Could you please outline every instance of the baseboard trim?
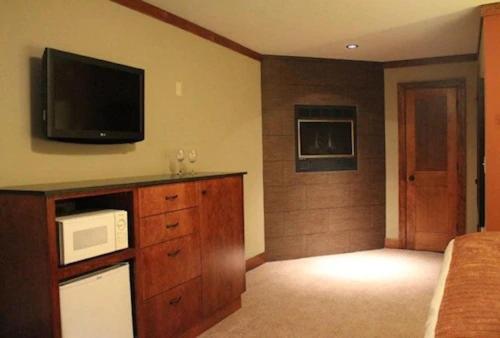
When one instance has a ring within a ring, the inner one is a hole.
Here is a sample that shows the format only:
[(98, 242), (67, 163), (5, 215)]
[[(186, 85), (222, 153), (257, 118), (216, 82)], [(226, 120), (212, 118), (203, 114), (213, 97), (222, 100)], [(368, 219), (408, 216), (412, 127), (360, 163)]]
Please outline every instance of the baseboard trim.
[(401, 247), (401, 245), (399, 239), (392, 239), (386, 238), (385, 241), (385, 248), (396, 249), (400, 249)]
[(265, 252), (262, 253), (246, 260), (246, 271), (249, 271), (258, 267), (266, 262)]

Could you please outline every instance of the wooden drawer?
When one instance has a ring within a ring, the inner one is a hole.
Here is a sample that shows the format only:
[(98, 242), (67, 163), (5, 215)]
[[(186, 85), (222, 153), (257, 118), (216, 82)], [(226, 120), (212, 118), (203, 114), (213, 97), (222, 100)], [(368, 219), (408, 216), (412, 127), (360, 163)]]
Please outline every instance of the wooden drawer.
[(147, 299), (171, 288), (187, 281), (200, 275), (201, 271), (200, 244), (198, 232), (191, 235), (186, 236), (142, 249), (141, 249), (143, 292), (143, 299)]
[(196, 278), (171, 290), (150, 299), (143, 305), (144, 325), (145, 338), (175, 337), (179, 335), (196, 324), (201, 317), (201, 283), (200, 278)]
[(197, 204), (196, 183), (182, 183), (178, 184), (174, 184), (164, 185), (142, 188), (139, 189), (139, 203), (140, 215), (141, 217), (158, 214), (170, 211), (178, 210), (196, 206)]
[(198, 208), (191, 208), (148, 217), (140, 219), (140, 246), (143, 247), (191, 234), (197, 230), (199, 226), (199, 217)]

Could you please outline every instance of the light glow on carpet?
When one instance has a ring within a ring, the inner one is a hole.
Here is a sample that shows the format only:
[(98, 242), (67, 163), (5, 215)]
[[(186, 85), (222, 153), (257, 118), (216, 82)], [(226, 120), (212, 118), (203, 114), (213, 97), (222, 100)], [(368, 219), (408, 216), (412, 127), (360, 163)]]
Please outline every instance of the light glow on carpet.
[(392, 256), (372, 254), (373, 255), (366, 255), (356, 253), (342, 254), (331, 256), (318, 257), (311, 266), (311, 273), (336, 279), (351, 280), (356, 281), (379, 280), (391, 280), (407, 278), (418, 271), (414, 270), (414, 266), (407, 264), (396, 255)]

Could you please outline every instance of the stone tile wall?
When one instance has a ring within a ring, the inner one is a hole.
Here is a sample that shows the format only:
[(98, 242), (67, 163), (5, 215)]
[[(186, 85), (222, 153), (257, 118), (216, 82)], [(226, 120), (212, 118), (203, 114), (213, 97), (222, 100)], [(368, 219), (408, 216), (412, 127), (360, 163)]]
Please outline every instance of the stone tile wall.
[[(263, 137), (264, 171), (264, 194), (266, 249), (268, 259), (275, 260), (356, 251), (383, 247), (385, 234), (385, 165), (384, 142), (384, 90), (383, 69), (381, 63), (270, 56), (263, 59), (262, 66)], [(314, 105), (357, 105), (358, 171), (345, 171), (295, 173), (295, 143), (294, 108), (295, 104)]]

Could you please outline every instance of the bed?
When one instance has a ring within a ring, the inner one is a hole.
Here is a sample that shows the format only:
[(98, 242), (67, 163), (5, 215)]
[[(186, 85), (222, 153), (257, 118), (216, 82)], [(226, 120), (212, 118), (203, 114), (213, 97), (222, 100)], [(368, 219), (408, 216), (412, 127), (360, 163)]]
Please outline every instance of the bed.
[(443, 263), (437, 286), (430, 307), (426, 327), (425, 338), (438, 337), (500, 337), (500, 232), (486, 232), (465, 235), (458, 237), (449, 243), (444, 255)]

